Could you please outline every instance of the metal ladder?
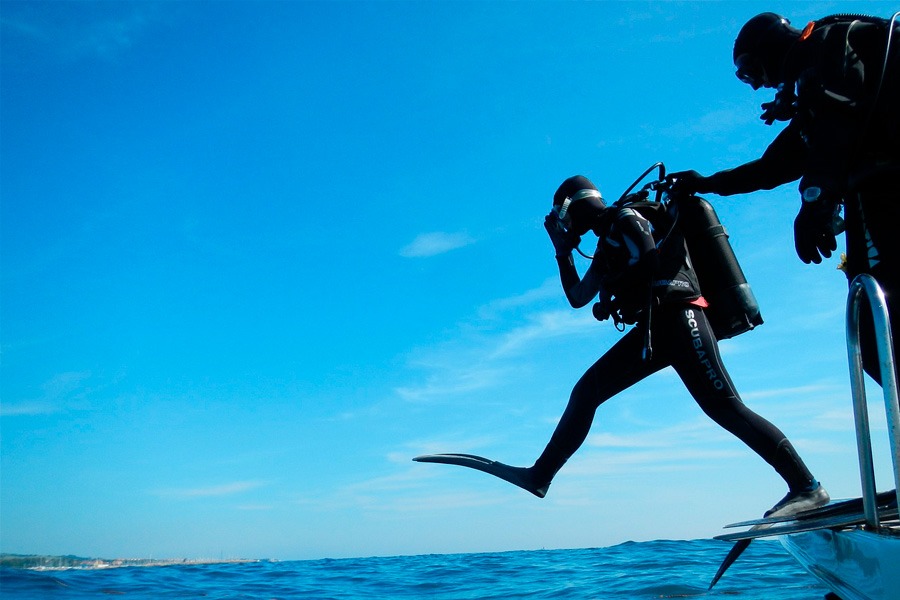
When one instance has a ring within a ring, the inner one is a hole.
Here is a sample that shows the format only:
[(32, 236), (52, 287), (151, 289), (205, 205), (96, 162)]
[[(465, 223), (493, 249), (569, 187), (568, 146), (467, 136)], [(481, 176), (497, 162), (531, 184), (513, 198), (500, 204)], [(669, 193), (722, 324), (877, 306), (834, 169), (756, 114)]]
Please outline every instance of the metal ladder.
[(895, 491), (900, 506), (900, 405), (895, 372), (890, 320), (883, 291), (874, 278), (867, 274), (860, 274), (851, 283), (847, 306), (847, 344), (850, 367), (851, 386), (866, 529), (877, 530), (880, 526), (876, 497), (876, 491), (869, 422), (864, 381), (859, 330), (859, 313), (863, 295), (868, 300), (873, 319), (880, 371), (888, 424), (888, 431), (892, 457)]

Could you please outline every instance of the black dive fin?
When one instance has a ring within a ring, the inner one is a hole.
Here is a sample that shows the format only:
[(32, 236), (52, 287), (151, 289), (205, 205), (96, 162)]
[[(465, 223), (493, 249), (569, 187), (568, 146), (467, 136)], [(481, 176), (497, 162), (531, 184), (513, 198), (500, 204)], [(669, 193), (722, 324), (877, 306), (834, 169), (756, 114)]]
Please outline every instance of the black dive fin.
[[(726, 571), (741, 555), (755, 538), (751, 538), (741, 539), (737, 541), (728, 553), (719, 568), (710, 585), (708, 589), (710, 591), (713, 587)], [(760, 524), (751, 528), (751, 532), (769, 528), (772, 525)]]
[(519, 487), (542, 499), (546, 494), (548, 485), (541, 487), (536, 487), (530, 476), (530, 472), (525, 468), (512, 466), (475, 455), (453, 453), (455, 454), (435, 454), (418, 456), (412, 459), (417, 462), (424, 462), (456, 465), (466, 467), (487, 473)]
[(710, 584), (708, 590), (712, 590), (714, 586), (726, 571), (738, 558), (750, 544), (753, 539), (743, 539), (736, 542), (726, 556), (715, 575)]
[[(745, 539), (754, 539), (758, 537), (774, 536), (790, 534), (816, 530), (841, 528), (864, 524), (867, 520), (864, 512), (833, 516), (816, 519), (808, 519), (798, 520), (783, 524), (757, 526), (746, 531), (715, 536), (714, 540), (735, 541)], [(892, 508), (879, 511), (879, 518), (886, 520), (897, 518), (897, 509)], [(767, 528), (764, 532), (756, 528)]]
[[(854, 498), (852, 499), (833, 502), (826, 505), (800, 512), (787, 515), (749, 520), (726, 525), (725, 528), (733, 528), (764, 524), (772, 524), (823, 518), (863, 512), (864, 508), (862, 498)], [(897, 504), (895, 490), (885, 491), (876, 495), (876, 506), (879, 511), (894, 509)]]

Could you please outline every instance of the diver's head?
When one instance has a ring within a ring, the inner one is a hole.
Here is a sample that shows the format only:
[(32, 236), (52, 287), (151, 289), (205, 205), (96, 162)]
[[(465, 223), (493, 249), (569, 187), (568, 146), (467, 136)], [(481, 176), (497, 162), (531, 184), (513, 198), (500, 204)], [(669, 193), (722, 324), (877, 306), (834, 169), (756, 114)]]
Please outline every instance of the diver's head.
[(741, 29), (735, 41), (733, 53), (733, 58), (736, 69), (736, 75), (740, 80), (756, 89), (763, 87), (775, 88), (784, 81), (783, 67), (789, 50), (802, 34), (799, 30), (791, 26), (787, 19), (774, 13), (766, 12), (751, 18)]
[(560, 185), (553, 198), (553, 210), (564, 230), (578, 236), (583, 235), (597, 224), (597, 219), (607, 209), (599, 189), (585, 176), (577, 175), (567, 179)]

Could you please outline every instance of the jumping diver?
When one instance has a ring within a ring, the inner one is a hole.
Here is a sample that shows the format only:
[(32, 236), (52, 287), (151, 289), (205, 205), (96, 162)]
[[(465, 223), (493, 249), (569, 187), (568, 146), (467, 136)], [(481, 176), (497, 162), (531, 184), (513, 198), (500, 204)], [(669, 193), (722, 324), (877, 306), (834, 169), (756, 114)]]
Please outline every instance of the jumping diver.
[[(491, 473), (543, 499), (556, 473), (586, 440), (597, 408), (608, 399), (667, 366), (672, 366), (703, 411), (718, 424), (736, 436), (774, 468), (788, 485), (788, 493), (767, 512), (766, 516), (778, 516), (824, 505), (830, 499), (825, 489), (811, 474), (786, 436), (779, 429), (743, 404), (720, 358), (717, 340), (704, 312), (707, 302), (700, 293), (683, 235), (678, 227), (654, 227), (652, 222), (627, 205), (608, 207), (596, 186), (583, 175), (565, 179), (554, 195), (553, 206), (544, 223), (555, 252), (563, 289), (572, 308), (582, 308), (599, 296), (592, 312), (601, 321), (613, 316), (614, 322), (635, 325), (586, 372), (574, 386), (565, 410), (544, 451), (531, 467), (515, 467), (473, 455), (443, 454), (415, 457), (415, 461), (455, 464)], [(589, 230), (598, 236), (597, 249), (583, 278), (579, 276), (571, 253)], [(653, 339), (652, 352), (648, 352), (648, 339)]]
[[(757, 160), (706, 177), (693, 170), (669, 174), (673, 190), (683, 193), (712, 193), (725, 196), (773, 188), (799, 179), (800, 209), (794, 223), (795, 250), (802, 262), (819, 264), (836, 249), (836, 235), (846, 230), (846, 262), (840, 265), (850, 283), (859, 273), (870, 273), (884, 289), (889, 315), (897, 323), (900, 300), (900, 244), (895, 229), (900, 219), (900, 55), (900, 33), (895, 14), (892, 20), (857, 15), (837, 15), (810, 22), (802, 31), (791, 26), (787, 19), (769, 11), (751, 18), (741, 29), (734, 42), (733, 56), (737, 77), (755, 90), (761, 87), (777, 89), (774, 101), (763, 104), (762, 118), (768, 125), (776, 121), (789, 121)], [(880, 371), (868, 304), (863, 303), (859, 319), (865, 371), (880, 383)], [(893, 328), (893, 347), (900, 348), (897, 326)]]

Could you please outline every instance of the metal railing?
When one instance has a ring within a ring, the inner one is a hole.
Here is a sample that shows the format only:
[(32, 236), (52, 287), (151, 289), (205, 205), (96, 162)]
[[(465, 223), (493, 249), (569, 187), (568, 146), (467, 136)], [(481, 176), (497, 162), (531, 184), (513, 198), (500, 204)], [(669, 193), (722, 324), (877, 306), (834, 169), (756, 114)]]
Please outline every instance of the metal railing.
[(900, 410), (890, 320), (883, 291), (874, 278), (865, 273), (856, 277), (851, 284), (847, 306), (847, 343), (850, 366), (851, 386), (866, 528), (877, 529), (880, 525), (877, 507), (875, 481), (868, 413), (863, 373), (862, 358), (859, 330), (859, 317), (860, 305), (863, 296), (867, 297), (873, 318), (882, 386), (885, 404), (896, 494), (900, 505), (900, 432)]

